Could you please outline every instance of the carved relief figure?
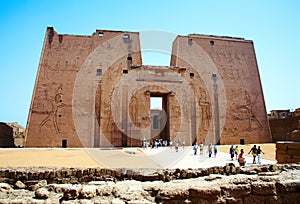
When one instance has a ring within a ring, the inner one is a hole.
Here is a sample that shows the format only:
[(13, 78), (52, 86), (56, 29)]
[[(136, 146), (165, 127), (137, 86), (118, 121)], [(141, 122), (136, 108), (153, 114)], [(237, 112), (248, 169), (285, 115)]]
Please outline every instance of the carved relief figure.
[(204, 130), (208, 130), (209, 126), (209, 120), (211, 117), (211, 105), (206, 92), (204, 89), (200, 88), (199, 87), (200, 93), (199, 102), (201, 118), (200, 124), (200, 128)]
[[(248, 92), (248, 91), (242, 89), (241, 91), (237, 91), (243, 95), (243, 96), (241, 100), (243, 101), (239, 102), (240, 105), (236, 106), (237, 107), (231, 106), (232, 110), (236, 110), (233, 112), (233, 116), (235, 120), (233, 127), (233, 131), (237, 132), (240, 128), (241, 129), (246, 132), (250, 132), (259, 127), (262, 127), (262, 125), (260, 121), (258, 120), (253, 112), (252, 107), (252, 103), (251, 98)], [(243, 122), (246, 121), (248, 122)]]
[(46, 103), (48, 103), (49, 107), (51, 107), (50, 110), (47, 111), (47, 115), (42, 121), (39, 125), (39, 127), (40, 131), (45, 124), (50, 121), (53, 125), (56, 133), (59, 133), (60, 130), (58, 124), (58, 117), (61, 117), (61, 113), (66, 106), (70, 107), (70, 105), (67, 105), (62, 102), (62, 84), (60, 84), (59, 87), (58, 87), (53, 99), (49, 97), (47, 91), (45, 91)]

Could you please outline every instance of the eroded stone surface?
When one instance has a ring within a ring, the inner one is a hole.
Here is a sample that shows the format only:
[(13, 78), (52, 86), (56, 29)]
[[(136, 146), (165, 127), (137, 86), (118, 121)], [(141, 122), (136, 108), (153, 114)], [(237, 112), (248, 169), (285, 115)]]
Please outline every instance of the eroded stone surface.
[(35, 198), (40, 199), (46, 199), (48, 198), (50, 194), (48, 190), (45, 188), (44, 187), (37, 189), (35, 192)]
[[(196, 178), (183, 179), (179, 177), (169, 181), (149, 181), (125, 180), (121, 181), (115, 180), (115, 182), (109, 181), (101, 181), (83, 182), (79, 184), (72, 184), (54, 183), (48, 184), (44, 180), (31, 182), (36, 186), (38, 182), (43, 184), (38, 189), (27, 187), (24, 189), (12, 189), (14, 184), (0, 183), (0, 203), (16, 203), (20, 202), (39, 203), (135, 203), (240, 203), (244, 204), (249, 203), (297, 203), (300, 198), (300, 164), (292, 164), (290, 165), (276, 165), (277, 172), (265, 172), (262, 175), (262, 170), (270, 170), (264, 166), (256, 166), (258, 174), (248, 174), (247, 171), (253, 171), (253, 167), (243, 167), (244, 174), (227, 175), (225, 174), (212, 174), (208, 176), (200, 176)], [(166, 170), (164, 174), (179, 174), (183, 172), (193, 171), (192, 169), (177, 169), (175, 170)], [(140, 169), (136, 171), (142, 175), (157, 172), (154, 170), (144, 170)], [(82, 172), (86, 169), (80, 169)], [(199, 169), (193, 170), (198, 171)]]
[(22, 189), (26, 188), (26, 186), (23, 182), (19, 181), (17, 181), (14, 186), (16, 187), (14, 188)]

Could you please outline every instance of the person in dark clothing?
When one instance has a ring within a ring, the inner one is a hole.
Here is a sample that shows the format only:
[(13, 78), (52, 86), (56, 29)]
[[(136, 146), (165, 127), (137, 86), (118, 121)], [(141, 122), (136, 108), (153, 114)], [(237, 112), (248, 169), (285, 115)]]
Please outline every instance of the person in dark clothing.
[(249, 155), (251, 151), (253, 158), (253, 164), (256, 164), (257, 148), (255, 144), (248, 153)]
[(193, 146), (194, 151), (194, 155), (197, 155), (197, 150), (198, 146), (196, 142), (195, 142)]
[(232, 145), (229, 150), (230, 156), (231, 156), (231, 160), (233, 160), (234, 156), (235, 149), (234, 149), (233, 145)]
[(212, 150), (213, 148), (211, 142), (208, 147), (209, 158), (210, 158), (212, 154)]

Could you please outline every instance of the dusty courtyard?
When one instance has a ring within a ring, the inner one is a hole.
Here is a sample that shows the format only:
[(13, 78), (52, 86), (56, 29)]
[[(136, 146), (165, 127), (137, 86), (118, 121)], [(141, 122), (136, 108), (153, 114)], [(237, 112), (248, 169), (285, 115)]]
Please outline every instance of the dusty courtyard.
[[(69, 148), (65, 149), (57, 148), (35, 148), (13, 149), (0, 148), (0, 167), (46, 166), (61, 167), (87, 167), (128, 168), (196, 168), (217, 165), (222, 165), (222, 163), (230, 162), (229, 157), (229, 145), (222, 145), (217, 147), (219, 151), (217, 157), (218, 158), (208, 158), (206, 149), (203, 155), (193, 155), (193, 151), (191, 146), (183, 148), (179, 146), (179, 152), (175, 151), (174, 146), (172, 149), (168, 147), (155, 149), (129, 148), (119, 149), (106, 149), (92, 148), (83, 149)], [(262, 163), (276, 163), (275, 156), (275, 144), (259, 144), (265, 154), (261, 155), (263, 159)], [(247, 154), (253, 145), (238, 145), (240, 149), (244, 148), (247, 158), (247, 162), (251, 164), (251, 155), (247, 155)]]

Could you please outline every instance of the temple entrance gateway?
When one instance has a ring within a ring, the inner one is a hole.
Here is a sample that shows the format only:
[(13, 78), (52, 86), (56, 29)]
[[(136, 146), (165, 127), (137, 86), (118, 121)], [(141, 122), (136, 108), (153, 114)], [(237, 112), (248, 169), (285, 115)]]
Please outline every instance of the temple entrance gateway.
[[(252, 41), (239, 38), (194, 34), (186, 36), (177, 36), (172, 45), (170, 66), (159, 66), (143, 65), (141, 45), (138, 32), (132, 32), (97, 30), (90, 36), (67, 35), (59, 34), (50, 26), (46, 33), (26, 129), (26, 147), (84, 147), (141, 146), (144, 138), (149, 142), (152, 137), (164, 139), (176, 140), (190, 146), (195, 141), (199, 142), (227, 144), (236, 144), (240, 142), (241, 137), (248, 143), (259, 143), (271, 141), (262, 91), (254, 49)], [(150, 107), (150, 97), (162, 97), (162, 110), (151, 114)], [(67, 140), (67, 145), (62, 144), (62, 140)], [(70, 46), (77, 49), (70, 50)]]
[[(191, 86), (186, 78), (186, 68), (176, 68), (152, 66), (142, 66), (137, 68), (131, 69), (129, 73), (121, 80), (114, 90), (111, 98), (107, 102), (111, 104), (111, 109), (112, 117), (108, 117), (105, 121), (100, 119), (100, 124), (106, 123), (107, 126), (103, 125), (101, 130), (102, 134), (101, 138), (106, 138), (110, 141), (112, 146), (141, 146), (145, 140), (150, 142), (154, 139), (160, 139), (174, 142), (175, 140), (180, 143), (192, 144), (199, 132), (198, 128), (200, 124), (199, 118), (198, 103), (195, 97), (201, 88)], [(151, 109), (151, 98), (161, 98), (160, 104), (161, 108), (155, 109)], [(201, 137), (206, 137), (207, 129), (201, 132)], [(110, 127), (109, 120), (111, 120), (113, 127)], [(204, 120), (210, 120), (210, 118), (204, 118)], [(204, 87), (201, 90), (205, 92)], [(110, 128), (114, 129), (111, 132)], [(103, 143), (98, 146), (103, 146)]]

